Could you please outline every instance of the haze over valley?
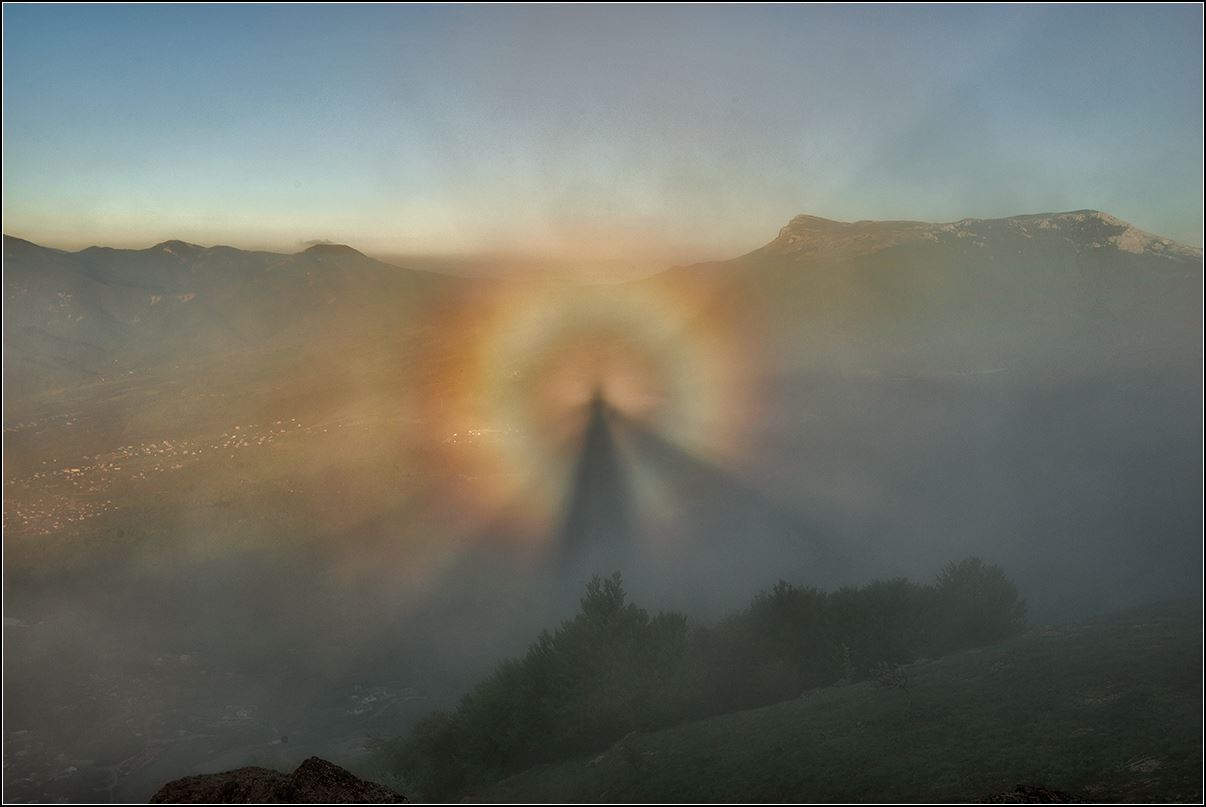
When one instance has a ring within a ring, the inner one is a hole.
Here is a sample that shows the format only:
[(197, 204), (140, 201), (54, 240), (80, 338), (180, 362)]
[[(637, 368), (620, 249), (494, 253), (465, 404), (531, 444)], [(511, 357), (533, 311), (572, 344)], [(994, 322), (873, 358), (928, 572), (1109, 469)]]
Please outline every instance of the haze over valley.
[(418, 801), (565, 800), (971, 801), (1023, 786), (1101, 801), (1199, 800), (1202, 561), (1201, 10), (1185, 7), (473, 7), (5, 6), (3, 307), (4, 795), (7, 802), (146, 802), (171, 780), (256, 765), (286, 771), (317, 755)]
[[(26, 797), (141, 799), (182, 765), (211, 770), (242, 754), (287, 757), (281, 735), (337, 750), (443, 703), (573, 604), (590, 573), (619, 567), (638, 602), (716, 619), (778, 576), (825, 587), (889, 575), (921, 577), (950, 557), (982, 553), (1015, 574), (1037, 619), (1069, 619), (1197, 590), (1200, 472), (1196, 447), (1202, 254), (1092, 211), (937, 225), (792, 219), (769, 244), (735, 260), (685, 267), (622, 286), (591, 287), (471, 280), (390, 267), (340, 245), (281, 255), (169, 242), (145, 250), (61, 252), (6, 238), (6, 364), (7, 398), (5, 508), (8, 638), (28, 662), (10, 670), (10, 740), (24, 747)], [(652, 354), (691, 350), (682, 340), (715, 339), (706, 360), (731, 363), (689, 379), (716, 389), (649, 388), (627, 356), (591, 356), (600, 378), (579, 377), (573, 332), (591, 324), (557, 322), (556, 306), (579, 307), (585, 294), (602, 328), (636, 298), (670, 307), (678, 330), (646, 337)], [(515, 366), (477, 368), (463, 358), (532, 324), (491, 310), (481, 299), (538, 300), (549, 326), (547, 353), (568, 350), (575, 366), (560, 369), (557, 421), (481, 410), (463, 398), (464, 373), (487, 373), (490, 394), (545, 414), (521, 353)], [(691, 394), (725, 399), (713, 412), (696, 412)]]

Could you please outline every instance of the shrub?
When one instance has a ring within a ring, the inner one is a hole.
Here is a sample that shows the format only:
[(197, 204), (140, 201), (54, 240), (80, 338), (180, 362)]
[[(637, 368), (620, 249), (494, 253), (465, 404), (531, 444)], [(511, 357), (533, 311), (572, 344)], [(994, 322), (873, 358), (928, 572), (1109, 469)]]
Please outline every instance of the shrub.
[(848, 649), (850, 670), (854, 679), (866, 679), (881, 662), (899, 665), (915, 660), (922, 649), (927, 617), (932, 610), (933, 590), (901, 579), (875, 581), (860, 588), (843, 588), (830, 596), (831, 630), (840, 640)]
[(949, 563), (937, 575), (934, 602), (931, 609), (929, 647), (935, 655), (987, 644), (1018, 634), (1026, 626), (1026, 608), (1017, 588), (998, 565), (986, 563), (977, 556)]
[(677, 718), (680, 700), (668, 695), (681, 680), (687, 633), (686, 617), (676, 614), (651, 615), (626, 600), (620, 574), (590, 580), (578, 613), (553, 632), (544, 631), (521, 659), (505, 661), (485, 680), (464, 697), (453, 714), (438, 714), (418, 723), (408, 740), (392, 750), (396, 762), (425, 799), (443, 799), (459, 795), (466, 786), (495, 779), (530, 765), (601, 747), (632, 731), (660, 726)]
[(748, 608), (711, 627), (690, 627), (681, 613), (651, 615), (627, 600), (619, 574), (590, 580), (577, 614), (553, 631), (543, 631), (522, 658), (504, 661), (450, 713), (437, 713), (418, 723), (404, 742), (388, 744), (385, 754), (425, 800), (453, 799), (470, 787), (540, 763), (603, 748), (634, 732), (651, 730), (684, 720), (771, 703), (798, 695), (805, 689), (870, 678), (882, 685), (909, 691), (901, 667), (927, 652), (935, 654), (995, 641), (1022, 630), (1025, 611), (1016, 587), (999, 567), (971, 558), (944, 566), (934, 585), (919, 585), (899, 578), (828, 593), (782, 581), (755, 596)]

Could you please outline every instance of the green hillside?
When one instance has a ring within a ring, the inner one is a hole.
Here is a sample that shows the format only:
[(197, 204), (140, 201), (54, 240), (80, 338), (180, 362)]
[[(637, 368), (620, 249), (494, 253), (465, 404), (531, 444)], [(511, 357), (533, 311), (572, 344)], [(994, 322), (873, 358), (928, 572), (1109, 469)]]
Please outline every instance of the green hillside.
[(814, 690), (794, 700), (650, 733), (630, 735), (603, 754), (534, 768), (473, 794), (476, 801), (596, 802), (787, 801), (824, 802), (972, 801), (1025, 784), (1039, 784), (1093, 801), (1202, 801), (1202, 626), (1198, 602), (1176, 602), (1078, 624), (1034, 630), (998, 645), (905, 667), (904, 687), (876, 681)]

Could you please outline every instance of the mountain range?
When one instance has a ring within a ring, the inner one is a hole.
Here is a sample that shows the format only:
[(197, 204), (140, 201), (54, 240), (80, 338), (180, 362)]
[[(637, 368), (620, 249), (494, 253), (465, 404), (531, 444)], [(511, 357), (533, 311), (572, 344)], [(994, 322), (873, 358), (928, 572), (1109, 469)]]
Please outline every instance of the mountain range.
[(370, 258), (347, 246), (317, 245), (293, 255), (239, 250), (224, 246), (205, 247), (171, 240), (140, 251), (91, 247), (72, 254), (4, 236), (5, 347), (6, 374), (11, 396), (111, 379), (152, 367), (235, 350), (257, 349), (302, 342), (317, 335), (404, 324), (436, 289), (452, 281), (442, 276), (398, 268)]
[(904, 372), (980, 372), (999, 369), (1037, 369), (1078, 372), (1092, 368), (1196, 364), (1200, 356), (1202, 251), (1154, 236), (1102, 212), (1083, 211), (937, 224), (902, 221), (837, 222), (812, 216), (797, 216), (768, 244), (736, 259), (672, 270), (725, 289), (717, 298), (751, 297), (773, 328), (790, 335), (778, 343), (793, 365)]
[[(734, 259), (674, 268), (628, 285), (690, 301), (690, 316), (734, 330), (758, 387), (745, 395), (740, 464), (722, 468), (651, 433), (637, 433), (629, 446), (677, 498), (678, 537), (698, 549), (693, 561), (711, 577), (724, 568), (732, 603), (713, 587), (695, 586), (699, 607), (729, 607), (779, 566), (781, 573), (857, 579), (886, 570), (931, 566), (959, 553), (986, 551), (1033, 579), (1069, 575), (1067, 547), (1091, 540), (1104, 556), (1097, 574), (1077, 577), (1103, 606), (1126, 606), (1148, 588), (1188, 574), (1180, 559), (1201, 533), (1198, 511), (1202, 341), (1202, 251), (1148, 234), (1102, 212), (1077, 211), (950, 223), (838, 221), (797, 215), (768, 244)], [(416, 533), (407, 497), (454, 469), (441, 465), (449, 439), (440, 421), (477, 323), (457, 307), (522, 281), (482, 280), (401, 268), (340, 245), (316, 245), (293, 255), (166, 242), (138, 251), (95, 247), (70, 253), (4, 237), (6, 455), (11, 474), (26, 473), (31, 493), (46, 494), (37, 470), (65, 455), (183, 439), (225, 446), (239, 423), (342, 423), (365, 434), (358, 450), (323, 430), (308, 434), (305, 452), (282, 467), (266, 454), (239, 479), (307, 478), (283, 487), (316, 486), (305, 532), (326, 547), (326, 535), (351, 530), (347, 546)], [(38, 514), (105, 508), (99, 492), (79, 501), (68, 469), (54, 506), (31, 499), (24, 529), (48, 519)], [(355, 510), (318, 507), (333, 490), (356, 489), (381, 512), (368, 529)], [(156, 518), (129, 511), (111, 487), (119, 532), (156, 541)], [(239, 485), (235, 494), (256, 520), (288, 519)], [(727, 557), (733, 539), (765, 536), (759, 551), (748, 545), (742, 574)], [(779, 542), (800, 535), (811, 549), (787, 569)], [(168, 486), (156, 506), (175, 496), (191, 507), (193, 488)], [(1036, 604), (1059, 610), (1058, 591), (1035, 594)], [(451, 516), (434, 514), (428, 535), (440, 533)], [(719, 566), (709, 566), (703, 546), (718, 547)], [(376, 481), (406, 471), (395, 488)]]
[[(675, 268), (640, 283), (676, 282), (713, 290), (715, 305), (749, 304), (774, 350), (793, 365), (873, 372), (978, 372), (1019, 367), (1193, 365), (1200, 357), (1202, 251), (1144, 232), (1103, 212), (1083, 211), (937, 224), (905, 221), (839, 222), (808, 215), (795, 216), (770, 243), (735, 259)], [(10, 397), (70, 387), (228, 351), (269, 349), (316, 339), (378, 338), (415, 324), (424, 306), (474, 280), (385, 264), (343, 245), (317, 245), (292, 255), (168, 241), (140, 251), (94, 247), (68, 253), (4, 236), (5, 358)]]

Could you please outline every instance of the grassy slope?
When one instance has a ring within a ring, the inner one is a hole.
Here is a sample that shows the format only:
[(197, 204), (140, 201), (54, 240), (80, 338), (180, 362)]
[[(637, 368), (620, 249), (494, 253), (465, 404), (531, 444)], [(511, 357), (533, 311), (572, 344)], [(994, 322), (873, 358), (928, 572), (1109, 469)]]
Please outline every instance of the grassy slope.
[(1201, 691), (1202, 627), (1197, 602), (1154, 606), (1083, 624), (1038, 630), (994, 647), (907, 667), (910, 696), (898, 689), (879, 688), (870, 682), (812, 691), (793, 701), (627, 738), (596, 759), (581, 758), (529, 770), (475, 794), (481, 801), (741, 801), (970, 801), (1026, 782), (1074, 792), (1094, 801), (1200, 801), (1202, 794)]

